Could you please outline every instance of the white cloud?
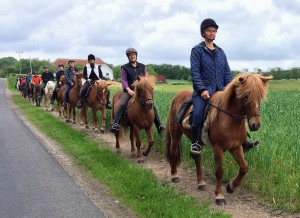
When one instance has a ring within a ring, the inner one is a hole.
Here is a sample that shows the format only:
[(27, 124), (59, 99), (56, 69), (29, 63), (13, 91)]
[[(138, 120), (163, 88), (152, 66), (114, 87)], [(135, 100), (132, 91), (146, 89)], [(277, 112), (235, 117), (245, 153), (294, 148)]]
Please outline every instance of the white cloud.
[(258, 0), (250, 1), (226, 0), (205, 0), (201, 1), (193, 0), (185, 2), (177, 0), (134, 0), (130, 1), (120, 0), (111, 1), (81, 0), (77, 1), (63, 0), (30, 0), (26, 1), (18, 0), (2, 0), (0, 4), (0, 57), (11, 56), (18, 58), (16, 51), (22, 50), (24, 59), (29, 55), (33, 58), (54, 60), (59, 57), (86, 58), (88, 54), (93, 53), (109, 63), (116, 64), (122, 64), (127, 61), (125, 51), (127, 47), (135, 47), (139, 52), (139, 60), (145, 64), (154, 63), (159, 64), (164, 63), (177, 64), (189, 66), (189, 57), (191, 48), (202, 40), (199, 33), (199, 26), (202, 20), (209, 17), (215, 19), (219, 26), (216, 43), (225, 50), (231, 69), (253, 68), (257, 67), (265, 70), (271, 67), (299, 67), (299, 42), (300, 32), (296, 26), (300, 21), (300, 7), (299, 0), (295, 1), (289, 0), (285, 1), (271, 0), (262, 1)]

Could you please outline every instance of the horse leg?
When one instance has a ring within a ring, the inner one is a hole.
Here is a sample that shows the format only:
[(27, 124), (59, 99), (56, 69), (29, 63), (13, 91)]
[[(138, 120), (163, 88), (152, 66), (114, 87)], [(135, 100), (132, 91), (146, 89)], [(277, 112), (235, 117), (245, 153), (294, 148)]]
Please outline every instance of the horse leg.
[(244, 158), (244, 154), (243, 151), (242, 146), (239, 146), (239, 147), (235, 149), (230, 151), (230, 152), (240, 167), (239, 171), (236, 177), (228, 183), (226, 187), (226, 191), (229, 193), (233, 193), (237, 186), (239, 186), (241, 181), (247, 172), (248, 170), (248, 166)]
[(75, 107), (72, 107), (73, 113), (73, 124), (76, 124), (76, 111)]
[(227, 203), (223, 194), (222, 193), (222, 189), (221, 185), (222, 185), (223, 169), (222, 164), (223, 156), (224, 154), (222, 148), (221, 150), (218, 144), (214, 145), (214, 151), (215, 167), (216, 185), (215, 193), (216, 197), (216, 199), (215, 203), (220, 206), (224, 205)]
[[(169, 153), (168, 156), (171, 169), (171, 181), (174, 183), (179, 183), (180, 181), (179, 177), (177, 174), (177, 168), (180, 164), (181, 160), (181, 155), (182, 151), (181, 144), (182, 144), (181, 139), (183, 133), (181, 129), (177, 128), (171, 129), (167, 128), (166, 134), (167, 142), (167, 153)], [(170, 126), (172, 125), (170, 124), (169, 124)]]
[(133, 127), (134, 126), (130, 126), (130, 136), (131, 150), (131, 158), (136, 158), (137, 156), (135, 152), (134, 140)]
[(89, 129), (88, 121), (87, 116), (87, 108), (88, 107), (84, 106), (83, 107), (81, 110), (82, 115), (84, 123), (85, 123), (85, 128), (88, 129)]
[(150, 152), (153, 145), (154, 145), (153, 130), (151, 126), (149, 129), (145, 129), (148, 139), (149, 143), (147, 149), (143, 152), (143, 156), (148, 156)]
[(202, 162), (202, 155), (201, 152), (198, 158), (197, 157), (195, 161), (196, 171), (197, 177), (198, 189), (202, 191), (205, 191), (206, 184), (204, 178), (202, 171), (201, 160)]
[(93, 113), (94, 127), (93, 126), (94, 133), (99, 133), (99, 131), (97, 127), (98, 118), (97, 117), (97, 110), (93, 108), (92, 111)]
[(66, 110), (67, 111), (66, 118), (66, 122), (69, 123), (71, 122), (71, 109), (72, 109), (70, 104), (68, 102)]
[(115, 131), (116, 145), (116, 150), (118, 154), (121, 154), (120, 143), (119, 141), (120, 131)]
[(137, 155), (138, 163), (144, 163), (143, 157), (141, 151), (141, 141), (140, 136), (139, 134), (140, 130), (137, 126), (133, 126), (133, 134), (135, 138), (135, 142), (137, 150)]
[(101, 133), (104, 133), (105, 132), (106, 124), (106, 108), (105, 107), (100, 110), (101, 114), (101, 129), (100, 127)]

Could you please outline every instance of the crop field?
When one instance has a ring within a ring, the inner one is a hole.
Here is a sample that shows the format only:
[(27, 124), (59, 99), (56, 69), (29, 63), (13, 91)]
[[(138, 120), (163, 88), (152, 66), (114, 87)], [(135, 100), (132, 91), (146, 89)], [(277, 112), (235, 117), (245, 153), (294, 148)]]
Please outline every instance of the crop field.
[[(267, 99), (261, 106), (261, 115), (262, 125), (257, 132), (250, 132), (252, 139), (261, 141), (259, 147), (245, 154), (245, 158), (249, 166), (249, 170), (241, 184), (247, 187), (254, 192), (259, 193), (263, 199), (273, 204), (278, 208), (288, 211), (300, 211), (300, 139), (299, 135), (300, 131), (300, 80), (288, 80), (286, 81), (271, 81), (268, 92)], [(175, 94), (183, 89), (192, 90), (191, 84), (178, 84), (174, 85), (162, 84), (157, 84), (155, 90), (156, 90), (154, 99), (161, 119), (164, 123), (166, 121), (170, 104)], [(238, 168), (236, 163), (229, 153), (226, 153), (224, 161), (224, 179), (229, 180), (237, 174)], [(204, 171), (212, 175), (214, 171), (214, 164), (212, 151), (208, 148), (204, 148), (203, 157)], [(193, 167), (193, 162), (189, 157), (190, 142), (184, 137), (183, 155), (187, 166)], [(155, 130), (155, 149), (164, 152), (164, 146), (162, 143), (162, 138), (157, 135)], [(119, 89), (111, 87), (112, 93)]]

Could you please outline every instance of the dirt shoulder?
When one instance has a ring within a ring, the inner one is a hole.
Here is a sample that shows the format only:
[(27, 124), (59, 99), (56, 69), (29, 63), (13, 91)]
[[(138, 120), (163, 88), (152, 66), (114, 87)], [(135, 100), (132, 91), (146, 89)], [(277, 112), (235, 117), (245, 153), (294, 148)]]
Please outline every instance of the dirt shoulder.
[[(210, 202), (210, 207), (230, 213), (234, 218), (273, 217), (300, 217), (300, 214), (289, 215), (280, 210), (275, 209), (260, 201), (257, 195), (248, 190), (246, 190), (241, 186), (232, 194), (226, 193), (225, 184), (222, 186), (227, 203), (225, 206), (216, 206), (214, 202), (215, 198), (214, 192), (215, 188), (215, 183), (206, 179), (207, 184), (206, 191), (198, 191), (196, 181), (196, 174), (194, 170), (189, 170), (179, 167), (178, 172), (181, 182), (176, 184), (171, 184), (170, 172), (170, 168), (165, 158), (159, 153), (151, 151), (149, 157), (145, 158), (145, 163), (141, 165), (146, 169), (151, 169), (160, 181), (166, 181), (177, 189), (195, 197), (200, 201), (206, 201)], [(79, 166), (73, 158), (62, 150), (61, 147), (41, 133), (30, 123), (24, 117), (20, 109), (8, 101), (17, 114), (43, 144), (47, 150), (51, 153), (75, 181), (97, 206), (109, 217), (134, 217), (130, 211), (120, 204), (118, 200), (110, 195), (106, 187), (94, 179)], [(80, 126), (79, 123), (69, 125), (73, 128), (84, 133), (93, 140), (107, 143), (111, 150), (115, 152), (115, 135), (107, 131), (102, 134), (95, 134), (91, 129), (87, 130)], [(136, 164), (138, 164), (136, 159), (130, 159), (130, 145), (129, 140), (121, 141), (122, 156)], [(57, 112), (49, 112), (59, 119)], [(9, 100), (10, 95), (8, 91), (7, 98)]]

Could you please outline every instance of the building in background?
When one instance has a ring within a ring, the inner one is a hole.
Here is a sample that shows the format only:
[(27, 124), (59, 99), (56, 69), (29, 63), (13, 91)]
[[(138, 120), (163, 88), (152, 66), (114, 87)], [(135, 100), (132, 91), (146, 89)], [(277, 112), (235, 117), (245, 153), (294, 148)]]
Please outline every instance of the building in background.
[[(108, 79), (112, 80), (114, 79), (113, 74), (113, 72), (111, 68), (103, 61), (99, 58), (96, 58), (95, 63), (99, 65), (101, 65), (101, 69), (104, 77), (108, 78)], [(89, 62), (85, 59), (81, 59), (65, 58), (57, 58), (52, 64), (57, 67), (60, 63), (63, 63), (66, 68), (68, 65), (68, 60), (72, 59), (73, 60), (75, 61), (75, 64), (80, 64), (84, 66)]]

